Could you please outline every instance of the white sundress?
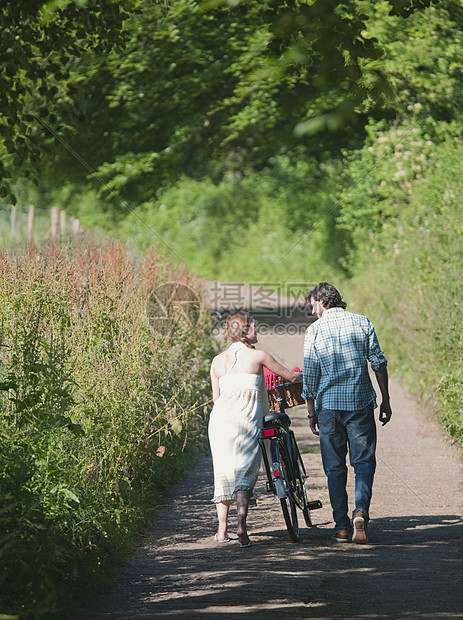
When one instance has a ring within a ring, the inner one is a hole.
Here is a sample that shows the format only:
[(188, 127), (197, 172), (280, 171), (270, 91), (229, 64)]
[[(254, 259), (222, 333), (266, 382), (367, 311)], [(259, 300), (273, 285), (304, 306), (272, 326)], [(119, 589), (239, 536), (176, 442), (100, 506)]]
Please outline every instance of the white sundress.
[(253, 374), (245, 372), (230, 374), (235, 365), (242, 370), (237, 358), (239, 350), (247, 346), (242, 343), (233, 343), (228, 349), (235, 352), (235, 360), (228, 372), (218, 380), (220, 393), (214, 405), (210, 416), (208, 432), (213, 461), (214, 475), (214, 503), (234, 499), (237, 490), (252, 490), (256, 483), (260, 466), (261, 456), (258, 440), (263, 423), (263, 417), (269, 413), (268, 400), (263, 371), (258, 374)]

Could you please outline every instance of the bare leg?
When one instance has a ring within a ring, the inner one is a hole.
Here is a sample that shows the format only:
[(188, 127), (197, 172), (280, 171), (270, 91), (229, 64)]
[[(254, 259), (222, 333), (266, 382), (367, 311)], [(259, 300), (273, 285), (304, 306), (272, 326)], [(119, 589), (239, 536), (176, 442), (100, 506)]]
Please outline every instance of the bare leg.
[(247, 529), (246, 522), (250, 498), (252, 492), (247, 490), (245, 491), (237, 491), (236, 496), (238, 519), (238, 524), (237, 533), (239, 540), (242, 545), (247, 545), (250, 541), (247, 533)]
[(216, 503), (217, 514), (218, 518), (218, 525), (217, 540), (220, 541), (224, 540), (228, 538), (228, 517), (231, 500), (226, 500), (221, 502)]

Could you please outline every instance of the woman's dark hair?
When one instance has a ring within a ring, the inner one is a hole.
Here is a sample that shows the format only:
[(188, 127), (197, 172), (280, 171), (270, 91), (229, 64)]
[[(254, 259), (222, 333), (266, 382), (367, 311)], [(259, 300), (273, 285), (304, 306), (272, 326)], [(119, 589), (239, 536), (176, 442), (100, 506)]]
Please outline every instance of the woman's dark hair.
[(340, 293), (334, 286), (325, 282), (320, 283), (313, 289), (308, 292), (305, 297), (306, 302), (310, 304), (312, 298), (316, 301), (321, 301), (325, 309), (337, 307), (346, 308), (347, 304), (343, 301)]
[(250, 348), (254, 348), (253, 344), (247, 340), (250, 325), (255, 321), (252, 316), (244, 312), (237, 312), (228, 316), (226, 320), (226, 334), (228, 339), (232, 342), (242, 342)]

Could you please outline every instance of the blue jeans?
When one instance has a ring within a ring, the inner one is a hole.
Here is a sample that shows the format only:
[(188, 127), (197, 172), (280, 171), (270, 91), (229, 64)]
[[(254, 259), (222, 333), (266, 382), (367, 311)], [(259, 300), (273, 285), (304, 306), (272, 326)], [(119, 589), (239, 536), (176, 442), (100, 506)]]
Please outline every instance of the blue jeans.
[(351, 411), (332, 410), (321, 408), (318, 412), (318, 421), (321, 452), (324, 470), (328, 480), (329, 495), (332, 508), (336, 532), (345, 529), (349, 530), (351, 522), (348, 515), (348, 498), (346, 489), (347, 477), (346, 455), (349, 447), (349, 453), (350, 463), (355, 472), (355, 507), (353, 514), (360, 509), (368, 519), (376, 461), (375, 455), (376, 445), (376, 429), (373, 402), (363, 410)]

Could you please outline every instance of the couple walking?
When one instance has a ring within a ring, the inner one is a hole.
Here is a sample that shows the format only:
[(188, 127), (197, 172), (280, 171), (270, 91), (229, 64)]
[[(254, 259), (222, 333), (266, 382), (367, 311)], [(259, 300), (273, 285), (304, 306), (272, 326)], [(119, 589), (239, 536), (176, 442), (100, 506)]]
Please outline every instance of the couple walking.
[[(319, 438), (323, 465), (327, 480), (335, 527), (333, 536), (338, 543), (351, 540), (357, 543), (368, 543), (367, 529), (375, 468), (376, 432), (374, 413), (377, 398), (368, 373), (368, 361), (375, 374), (382, 397), (379, 418), (383, 425), (390, 421), (392, 413), (389, 400), (387, 362), (380, 348), (373, 325), (366, 317), (346, 311), (346, 305), (337, 289), (329, 283), (321, 283), (305, 296), (318, 320), (307, 328), (304, 345), (303, 397), (306, 401), (310, 428)], [(214, 404), (209, 423), (209, 434), (214, 470), (214, 500), (217, 509), (218, 529), (214, 539), (220, 543), (228, 542), (228, 517), (231, 503), (236, 499), (238, 519), (238, 544), (243, 548), (251, 545), (246, 526), (249, 501), (258, 476), (260, 457), (258, 441), (263, 418), (269, 412), (263, 366), (290, 382), (298, 381), (300, 375), (281, 365), (269, 354), (254, 347), (257, 342), (257, 329), (254, 319), (246, 313), (238, 312), (227, 318), (227, 336), (232, 344), (226, 350), (215, 357), (211, 366), (211, 378)], [(350, 462), (355, 472), (355, 506), (351, 520), (348, 514), (347, 477), (346, 459), (348, 449)]]

